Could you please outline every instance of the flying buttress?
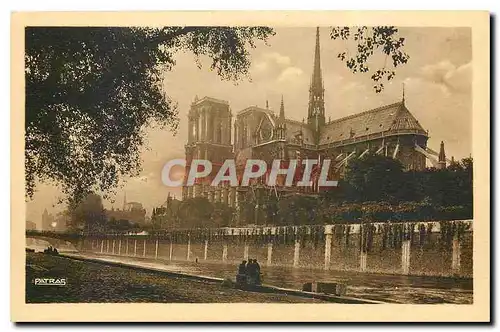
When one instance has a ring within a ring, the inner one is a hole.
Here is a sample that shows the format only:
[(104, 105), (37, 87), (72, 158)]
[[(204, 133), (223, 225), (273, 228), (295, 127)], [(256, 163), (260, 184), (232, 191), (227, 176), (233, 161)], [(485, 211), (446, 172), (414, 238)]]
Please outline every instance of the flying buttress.
[[(425, 150), (431, 154), (437, 157), (439, 156), (439, 153), (435, 151), (428, 147), (426, 147)], [(446, 162), (451, 164), (451, 160), (447, 158), (446, 157)]]
[(438, 167), (439, 163), (437, 159), (433, 156), (433, 154), (429, 152), (425, 149), (421, 147), (417, 144), (415, 144), (415, 147), (414, 147), (416, 151), (422, 154), (431, 162), (434, 167)]
[(369, 152), (370, 149), (368, 148), (362, 152), (358, 158), (358, 159), (362, 158), (365, 154)]
[(394, 150), (392, 158), (395, 159), (397, 155), (397, 154), (399, 151), (399, 144), (398, 142)]
[(340, 162), (335, 165), (335, 168), (338, 169), (342, 166), (346, 164), (348, 160), (352, 158), (354, 155), (355, 157), (356, 152), (354, 151), (353, 151), (348, 155)]

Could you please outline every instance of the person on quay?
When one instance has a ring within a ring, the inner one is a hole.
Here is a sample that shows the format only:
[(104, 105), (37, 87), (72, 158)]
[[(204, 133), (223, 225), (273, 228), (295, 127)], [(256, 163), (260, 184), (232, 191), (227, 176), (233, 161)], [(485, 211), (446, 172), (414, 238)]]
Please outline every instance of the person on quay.
[(248, 261), (246, 265), (246, 272), (247, 280), (250, 284), (251, 281), (252, 267), (252, 260), (250, 259), (248, 259)]
[(238, 272), (236, 278), (236, 284), (242, 286), (246, 285), (247, 283), (247, 264), (246, 260), (243, 260), (241, 264), (238, 267)]
[(256, 266), (253, 259), (249, 259), (249, 261), (247, 265), (247, 269), (248, 283), (252, 285), (255, 285), (257, 282), (257, 271)]
[(253, 263), (255, 267), (256, 282), (260, 285), (261, 281), (261, 269), (259, 263), (258, 264), (257, 259), (254, 259), (254, 263)]
[(238, 270), (238, 274), (246, 275), (247, 273), (247, 261), (245, 260), (244, 259), (240, 265), (239, 264)]

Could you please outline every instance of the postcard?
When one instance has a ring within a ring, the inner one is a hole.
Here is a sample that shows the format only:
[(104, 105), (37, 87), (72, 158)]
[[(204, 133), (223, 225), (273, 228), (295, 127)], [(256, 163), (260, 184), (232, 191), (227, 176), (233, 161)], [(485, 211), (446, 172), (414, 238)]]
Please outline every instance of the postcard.
[(12, 14), (12, 110), (11, 320), (18, 322), (405, 322), (486, 322), (490, 320), (490, 119), (490, 18), (488, 12), (419, 11), (381, 12), (308, 12), (20, 12)]

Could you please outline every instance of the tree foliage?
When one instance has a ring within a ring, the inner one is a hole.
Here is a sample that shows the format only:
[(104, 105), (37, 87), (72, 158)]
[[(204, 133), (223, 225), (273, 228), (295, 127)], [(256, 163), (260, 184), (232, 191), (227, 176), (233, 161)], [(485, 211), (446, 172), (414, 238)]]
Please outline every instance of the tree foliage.
[[(372, 201), (382, 201), (395, 203), (404, 202), (420, 202), (425, 201), (434, 206), (472, 206), (472, 179), (473, 163), (472, 158), (466, 158), (459, 162), (455, 162), (444, 169), (429, 168), (419, 171), (403, 171), (403, 167), (400, 162), (389, 157), (374, 155), (367, 155), (363, 158), (354, 160), (349, 164), (345, 180), (340, 185), (341, 194), (336, 196), (338, 200), (363, 202)], [(331, 198), (334, 196), (325, 195)]]
[(201, 197), (197, 197), (189, 199), (182, 201), (178, 211), (178, 216), (182, 227), (192, 227), (203, 224), (203, 222), (207, 223), (210, 219), (214, 209), (213, 205), (206, 198)]
[(169, 217), (178, 220), (180, 228), (199, 227), (220, 227), (229, 226), (232, 221), (234, 213), (234, 209), (223, 203), (219, 202), (211, 203), (208, 199), (201, 197), (195, 197), (180, 202), (179, 208), (175, 214)]
[(25, 31), (25, 64), (26, 98), (25, 145), (26, 197), (32, 198), (38, 181), (52, 181), (61, 185), (64, 193), (77, 202), (92, 192), (106, 193), (116, 187), (120, 175), (137, 175), (141, 164), (139, 152), (144, 143), (144, 129), (154, 123), (175, 131), (178, 124), (176, 105), (168, 97), (162, 84), (163, 74), (175, 65), (174, 54), (180, 51), (191, 51), (199, 58), (205, 56), (211, 59), (211, 69), (217, 72), (222, 79), (235, 80), (247, 75), (250, 64), (249, 49), (254, 47), (257, 40), (265, 40), (274, 33), (272, 29), (264, 27), (166, 27), (162, 28), (88, 27), (27, 27)]
[(318, 204), (318, 200), (313, 197), (304, 196), (300, 195), (292, 195), (287, 197), (283, 197), (278, 203), (278, 220), (279, 224), (286, 224), (299, 225), (304, 224), (304, 220), (315, 220), (318, 211), (316, 208)]
[(375, 200), (391, 201), (397, 198), (402, 183), (403, 175), (403, 165), (398, 160), (381, 155), (371, 154), (359, 159), (355, 159), (349, 163), (345, 179), (345, 183), (354, 190), (350, 193), (351, 199), (359, 201), (377, 201)]
[(105, 226), (107, 231), (116, 232), (124, 232), (129, 231), (138, 230), (142, 227), (137, 223), (129, 220), (124, 219), (120, 219), (110, 218), (107, 222)]
[[(389, 81), (393, 79), (396, 74), (395, 69), (399, 66), (407, 63), (410, 57), (403, 49), (405, 38), (398, 36), (398, 29), (393, 26), (378, 26), (372, 27), (363, 26), (359, 27), (333, 27), (330, 34), (331, 39), (335, 40), (339, 39), (345, 41), (354, 41), (356, 45), (356, 51), (347, 50), (339, 53), (337, 57), (346, 64), (347, 68), (354, 73), (366, 73), (371, 74), (371, 78), (374, 82), (373, 89), (378, 93), (384, 90), (384, 81)], [(385, 57), (384, 63), (382, 67), (377, 67), (370, 63), (370, 60), (376, 52), (381, 52)]]
[(69, 205), (68, 209), (70, 217), (70, 225), (67, 225), (68, 229), (79, 230), (83, 230), (89, 232), (98, 232), (105, 229), (107, 220), (101, 197), (95, 194), (88, 194), (84, 199), (77, 203), (73, 202)]
[(214, 227), (223, 227), (230, 226), (230, 225), (233, 220), (234, 209), (229, 206), (229, 205), (219, 202), (213, 204), (214, 206), (213, 212), (210, 219), (211, 223)]
[(416, 221), (472, 219), (473, 207), (473, 162), (472, 158), (466, 158), (459, 162), (454, 162), (445, 169), (428, 168), (420, 171), (404, 171), (399, 161), (382, 156), (372, 154), (350, 162), (344, 179), (339, 182), (339, 186), (321, 193), (320, 197), (312, 200), (306, 196), (298, 196), (282, 197), (278, 203), (279, 209), (279, 216), (273, 224), (279, 225), (310, 224), (330, 224), (351, 222), (358, 223), (362, 220), (369, 221)]

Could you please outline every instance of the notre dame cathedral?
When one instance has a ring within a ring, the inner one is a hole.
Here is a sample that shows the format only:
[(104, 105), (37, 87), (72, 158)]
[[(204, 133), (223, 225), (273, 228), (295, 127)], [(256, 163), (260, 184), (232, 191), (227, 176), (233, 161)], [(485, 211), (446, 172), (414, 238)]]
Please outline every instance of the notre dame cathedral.
[[(259, 159), (266, 160), (269, 166), (273, 159), (332, 159), (334, 168), (341, 177), (350, 159), (361, 157), (369, 152), (386, 155), (400, 160), (407, 170), (426, 168), (426, 158), (437, 168), (447, 167), (443, 143), (441, 143), (441, 152), (437, 153), (427, 147), (428, 133), (419, 123), (406, 107), (404, 97), (398, 102), (331, 121), (325, 121), (324, 87), (322, 77), (320, 57), (319, 29), (317, 29), (312, 77), (309, 92), (309, 100), (306, 120), (298, 121), (286, 118), (286, 107), (282, 96), (279, 115), (267, 108), (252, 106), (239, 111), (236, 116), (232, 133), (232, 114), (228, 101), (207, 97), (194, 100), (188, 115), (188, 141), (185, 147), (187, 164), (186, 175), (192, 159), (209, 159), (213, 165), (213, 177), (226, 159), (236, 159), (237, 170), (242, 170), (247, 159)], [(269, 188), (262, 182), (250, 187), (237, 188), (226, 186), (214, 187), (210, 186), (212, 178), (208, 177), (193, 186), (183, 186), (183, 199), (195, 197), (206, 197), (209, 201), (227, 204), (237, 210), (237, 223), (256, 224), (266, 223), (266, 217), (258, 209), (265, 203), (261, 198), (270, 193), (277, 195), (290, 194), (314, 194), (316, 188), (306, 188), (278, 186)], [(242, 213), (243, 203), (254, 207), (255, 213), (250, 213), (251, 217)]]

